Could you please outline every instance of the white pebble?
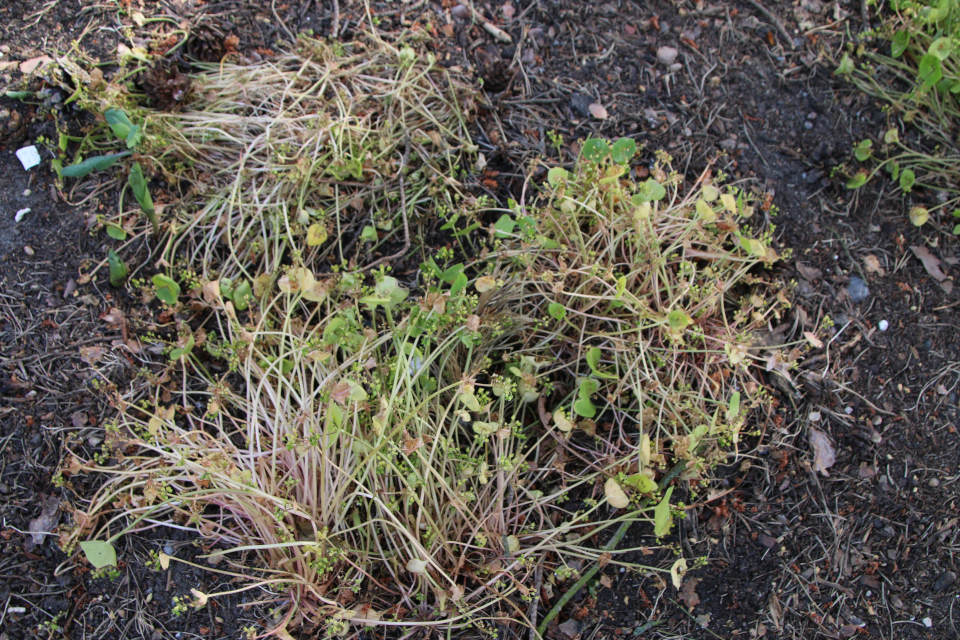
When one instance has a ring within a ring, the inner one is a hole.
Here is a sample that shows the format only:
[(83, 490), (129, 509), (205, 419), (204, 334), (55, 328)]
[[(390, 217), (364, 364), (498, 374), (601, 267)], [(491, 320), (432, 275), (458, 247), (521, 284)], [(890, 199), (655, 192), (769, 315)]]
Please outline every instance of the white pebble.
[(877, 324), (878, 328), (881, 332), (885, 332), (889, 328), (889, 324), (887, 320), (882, 320)]
[(853, 407), (849, 406), (844, 409), (845, 413), (849, 415), (853, 413)]
[(925, 627), (930, 628), (932, 627), (932, 619), (929, 617), (925, 617), (922, 621)]
[(821, 418), (821, 414), (818, 410), (817, 412), (811, 412), (808, 416), (808, 421), (816, 423), (817, 421), (818, 423)]

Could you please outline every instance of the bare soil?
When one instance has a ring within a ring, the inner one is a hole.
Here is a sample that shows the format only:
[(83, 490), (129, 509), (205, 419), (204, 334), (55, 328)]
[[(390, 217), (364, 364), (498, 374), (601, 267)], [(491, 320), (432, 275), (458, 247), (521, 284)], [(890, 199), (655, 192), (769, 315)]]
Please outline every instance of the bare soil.
[[(795, 311), (778, 330), (778, 338), (799, 343), (828, 317), (835, 323), (831, 341), (809, 351), (789, 381), (770, 373), (778, 404), (759, 421), (749, 455), (720, 471), (719, 497), (694, 503), (673, 542), (686, 558), (703, 557), (706, 565), (687, 574), (681, 593), (657, 576), (609, 571), (575, 599), (547, 633), (551, 638), (944, 638), (959, 637), (952, 608), (959, 594), (957, 393), (960, 382), (960, 301), (929, 276), (909, 246), (928, 247), (950, 276), (957, 277), (957, 239), (909, 224), (907, 209), (936, 199), (936, 193), (893, 194), (893, 186), (878, 180), (854, 196), (832, 172), (839, 163), (852, 164), (851, 144), (891, 126), (884, 112), (833, 76), (826, 53), (838, 50), (847, 35), (866, 29), (860, 2), (751, 2), (514, 0), (509, 19), (501, 2), (477, 5), (478, 11), (512, 36), (510, 45), (496, 40), (453, 2), (370, 3), (381, 30), (418, 29), (433, 34), (442, 63), (471, 71), (482, 79), (488, 98), (476, 132), (490, 169), (476, 181), (501, 200), (522, 197), (525, 172), (534, 157), (556, 158), (549, 131), (563, 135), (562, 160), (571, 161), (586, 136), (632, 137), (645, 145), (645, 158), (664, 148), (689, 179), (708, 169), (769, 192), (781, 250), (793, 251), (782, 268), (795, 283)], [(73, 478), (66, 488), (53, 485), (66, 437), (96, 449), (110, 408), (94, 378), (123, 385), (142, 363), (118, 345), (124, 333), (107, 312), (128, 307), (123, 294), (107, 286), (103, 272), (87, 277), (105, 253), (105, 239), (88, 233), (90, 217), (117, 204), (109, 192), (73, 207), (85, 195), (58, 193), (48, 162), (26, 173), (13, 154), (18, 147), (54, 133), (51, 116), (81, 127), (84, 114), (0, 97), (0, 439), (0, 638), (238, 638), (243, 627), (271, 628), (266, 612), (247, 609), (239, 598), (219, 600), (216, 606), (175, 618), (171, 599), (197, 588), (208, 592), (215, 575), (197, 570), (154, 572), (144, 564), (149, 551), (168, 546), (185, 559), (198, 553), (191, 540), (172, 530), (154, 530), (154, 537), (126, 537), (118, 576), (94, 579), (82, 562), (61, 553), (52, 534), (33, 541), (28, 526), (47, 509), (53, 526), (69, 523), (69, 507), (95, 488), (96, 478)], [(251, 59), (270, 55), (289, 34), (307, 30), (348, 38), (365, 17), (362, 3), (291, 0), (280, 2), (132, 2), (146, 16), (175, 14), (191, 27), (182, 58), (215, 58), (230, 48)], [(0, 7), (5, 52), (0, 62), (64, 53), (76, 38), (92, 57), (108, 60), (132, 19), (110, 7), (65, 0), (47, 5), (14, 0)], [(838, 452), (828, 476), (813, 471), (812, 430), (825, 433)], [(22, 89), (15, 67), (0, 71), (0, 86)], [(623, 543), (637, 549), (654, 542), (638, 531)], [(548, 611), (560, 593), (541, 592), (540, 612)], [(849, 293), (863, 279), (870, 293), (856, 303)], [(607, 119), (591, 116), (589, 104), (604, 105)], [(636, 551), (633, 560), (652, 564), (660, 558)], [(17, 224), (13, 215), (25, 207), (32, 210)], [(102, 357), (91, 356), (88, 347), (103, 347)]]

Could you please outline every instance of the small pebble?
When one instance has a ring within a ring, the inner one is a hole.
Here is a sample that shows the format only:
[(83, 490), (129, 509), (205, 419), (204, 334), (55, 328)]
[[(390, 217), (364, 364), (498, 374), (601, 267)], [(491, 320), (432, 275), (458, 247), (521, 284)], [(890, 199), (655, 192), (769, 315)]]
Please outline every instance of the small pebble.
[(804, 128), (807, 130), (811, 130), (813, 127), (813, 123), (808, 121), (804, 123)]
[(933, 585), (933, 591), (942, 591), (953, 585), (957, 580), (957, 574), (952, 571), (946, 571), (937, 578)]
[(170, 545), (166, 545), (163, 547), (163, 551), (166, 555), (171, 556), (175, 555), (174, 554), (174, 550), (172, 546)]
[(882, 332), (884, 332), (888, 330), (889, 326), (889, 324), (887, 320), (881, 320), (878, 324), (878, 329)]
[(29, 189), (25, 189), (23, 192), (23, 197), (29, 197), (32, 193), (33, 192)]
[(861, 302), (869, 297), (869, 289), (865, 282), (860, 278), (855, 276), (850, 278), (850, 281), (847, 288), (852, 302), (857, 303)]
[(939, 479), (935, 478), (931, 478), (927, 483), (929, 487), (934, 488), (939, 487), (940, 483)]
[(672, 65), (677, 59), (679, 52), (677, 48), (665, 46), (658, 48), (657, 57), (659, 62), (666, 66)]
[(851, 415), (853, 412), (853, 407), (851, 406), (849, 406), (844, 409), (844, 410), (846, 414)]
[(932, 628), (933, 625), (932, 620), (930, 617), (925, 617), (927, 618), (923, 618), (922, 622), (926, 628)]

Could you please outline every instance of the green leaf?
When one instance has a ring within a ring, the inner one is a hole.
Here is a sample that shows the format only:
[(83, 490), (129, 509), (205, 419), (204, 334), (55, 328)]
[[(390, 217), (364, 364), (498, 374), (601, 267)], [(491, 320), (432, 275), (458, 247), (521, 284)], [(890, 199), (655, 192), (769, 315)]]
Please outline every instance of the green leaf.
[(507, 214), (503, 214), (497, 221), (494, 226), (495, 230), (495, 237), (500, 238), (506, 238), (512, 235), (516, 225), (516, 221)]
[(451, 296), (456, 296), (466, 288), (468, 284), (468, 279), (465, 273), (460, 272), (454, 281), (451, 286), (450, 293)]
[(610, 155), (610, 147), (606, 140), (598, 138), (590, 138), (584, 142), (581, 152), (581, 158), (595, 164), (600, 162)]
[(947, 37), (942, 37), (935, 40), (928, 49), (928, 55), (931, 55), (942, 61), (949, 57), (953, 47), (951, 38)]
[(657, 484), (645, 474), (641, 473), (629, 475), (625, 480), (625, 484), (632, 487), (641, 493), (651, 493), (657, 490)]
[(652, 178), (648, 178), (645, 182), (640, 184), (637, 194), (632, 195), (631, 202), (634, 206), (638, 207), (646, 202), (662, 200), (666, 194), (665, 188), (658, 182)]
[(127, 279), (128, 271), (127, 267), (117, 253), (111, 248), (108, 253), (109, 279), (111, 285), (118, 288), (122, 286)]
[(731, 396), (729, 407), (726, 413), (727, 420), (731, 421), (736, 419), (739, 413), (740, 407), (740, 391), (735, 391)]
[(371, 242), (376, 242), (378, 239), (378, 235), (376, 230), (374, 226), (367, 225), (363, 229), (360, 235), (361, 240)]
[(554, 302), (548, 305), (548, 314), (552, 317), (557, 320), (562, 320), (566, 317), (567, 313), (565, 306), (560, 303)]
[(106, 230), (107, 234), (112, 238), (119, 241), (123, 241), (127, 239), (127, 234), (125, 230), (121, 227), (113, 224), (106, 224)]
[(923, 91), (928, 91), (942, 79), (942, 70), (939, 58), (931, 54), (927, 54), (921, 58), (918, 68), (917, 81), (920, 84)]
[(687, 314), (683, 309), (675, 309), (668, 314), (667, 320), (672, 331), (677, 332), (681, 331), (693, 322)]
[(148, 188), (147, 182), (140, 164), (137, 161), (132, 167), (128, 176), (128, 182), (142, 210), (150, 221), (153, 227), (154, 233), (158, 232), (159, 228), (153, 201)]
[(863, 162), (870, 158), (872, 154), (872, 140), (866, 139), (858, 143), (854, 148), (854, 155), (858, 161)]
[(385, 276), (382, 281), (376, 284), (373, 295), (364, 297), (360, 299), (361, 303), (369, 305), (373, 308), (381, 304), (385, 309), (390, 309), (405, 300), (409, 292), (398, 284), (397, 279), (391, 276)]
[(915, 174), (913, 170), (909, 169), (904, 169), (899, 177), (899, 185), (903, 191), (909, 193), (912, 189), (915, 183)]
[(955, 226), (952, 233), (954, 234), (952, 235), (960, 235), (960, 224), (959, 224)]
[(602, 353), (598, 347), (589, 348), (585, 358), (593, 374), (598, 377), (608, 379), (617, 379), (617, 376), (611, 374), (600, 372), (598, 369)]
[(586, 418), (592, 418), (596, 416), (597, 411), (595, 406), (589, 398), (580, 398), (574, 402), (573, 409), (579, 415)]
[(459, 397), (460, 401), (472, 411), (479, 412), (481, 409), (479, 402), (475, 395), (472, 393), (462, 393)]
[(109, 566), (116, 566), (117, 562), (116, 550), (110, 542), (104, 541), (95, 540), (80, 542), (80, 546), (88, 561), (97, 569)]
[(624, 164), (633, 158), (637, 151), (637, 147), (636, 143), (633, 139), (625, 138), (620, 138), (612, 145), (611, 152), (612, 159), (615, 163)]
[(578, 390), (578, 397), (582, 399), (588, 399), (599, 390), (600, 382), (592, 378), (582, 378), (580, 382)]
[(853, 190), (857, 189), (861, 187), (866, 183), (868, 179), (868, 175), (866, 171), (860, 171), (851, 178), (846, 184), (846, 188)]
[(834, 73), (835, 76), (842, 75), (849, 75), (854, 69), (854, 61), (850, 58), (848, 54), (844, 54), (844, 55)]
[(131, 155), (131, 151), (125, 151), (120, 153), (104, 156), (95, 156), (87, 159), (82, 162), (62, 168), (61, 177), (78, 178), (82, 178), (96, 170), (103, 170), (108, 168), (121, 158)]
[(663, 499), (658, 503), (654, 509), (654, 532), (657, 537), (661, 537), (669, 534), (672, 521), (670, 510), (669, 500), (672, 494), (674, 487), (671, 486), (665, 491)]
[(104, 118), (118, 140), (126, 141), (134, 126), (124, 111), (112, 108), (104, 112)]
[(176, 281), (162, 274), (157, 274), (152, 277), (152, 281), (156, 289), (156, 295), (161, 301), (169, 305), (173, 305), (176, 303), (180, 293), (180, 287)]
[(252, 296), (252, 288), (250, 282), (243, 278), (233, 291), (233, 298), (234, 306), (236, 310), (242, 311), (248, 308), (250, 300)]
[(5, 92), (6, 97), (23, 101), (27, 98), (32, 96), (34, 92), (23, 90), (21, 91), (9, 91)]
[(891, 46), (891, 54), (893, 58), (900, 58), (906, 50), (910, 41), (910, 33), (905, 30), (900, 30), (895, 33), (892, 39)]
[(887, 165), (887, 169), (891, 175), (894, 180), (898, 179), (900, 172), (900, 167), (898, 162), (890, 160)]
[[(465, 268), (465, 265), (461, 263), (450, 267), (444, 271), (439, 273), (438, 276), (441, 281), (451, 284), (462, 274)], [(431, 262), (436, 274), (439, 270), (433, 262), (431, 257)]]
[(951, 214), (953, 217), (960, 218), (960, 208), (956, 209), (954, 209)]
[(547, 178), (548, 184), (553, 187), (556, 187), (561, 181), (565, 181), (569, 179), (569, 172), (560, 167), (553, 167), (548, 171)]
[(169, 355), (170, 360), (174, 361), (178, 360), (182, 357), (190, 354), (195, 344), (195, 339), (192, 333), (188, 338), (186, 345), (183, 347), (172, 349)]

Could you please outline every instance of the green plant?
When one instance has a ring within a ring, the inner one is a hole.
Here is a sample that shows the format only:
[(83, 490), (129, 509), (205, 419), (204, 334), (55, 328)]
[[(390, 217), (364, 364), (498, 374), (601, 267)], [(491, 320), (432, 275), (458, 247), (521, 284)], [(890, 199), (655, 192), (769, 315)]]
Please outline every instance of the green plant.
[[(95, 171), (102, 171), (108, 169), (121, 159), (131, 155), (143, 140), (141, 125), (133, 123), (123, 109), (109, 108), (103, 113), (104, 121), (116, 140), (124, 144), (128, 150), (104, 155), (96, 155), (59, 169), (59, 176), (66, 178), (82, 178)], [(134, 161), (128, 171), (128, 184), (140, 206), (141, 210), (151, 223), (155, 234), (159, 231), (159, 223), (154, 206), (141, 165), (138, 161)], [(108, 226), (108, 233), (115, 238), (123, 231), (120, 225), (113, 225), (113, 232)], [(94, 140), (96, 136), (91, 132), (83, 142)], [(74, 159), (78, 160), (79, 150)], [(105, 145), (110, 146), (110, 142), (104, 142)]]
[[(899, 119), (875, 140), (865, 139), (855, 145), (854, 154), (858, 162), (875, 162), (872, 168), (859, 169), (851, 173), (846, 187), (859, 189), (881, 171), (886, 171), (904, 194), (917, 189), (936, 190), (939, 202), (929, 210), (934, 215), (941, 210), (949, 211), (960, 205), (960, 190), (956, 187), (960, 173), (960, 153), (956, 141), (960, 117), (960, 54), (954, 44), (960, 40), (960, 4), (952, 0), (893, 0), (887, 4), (877, 3), (877, 11), (882, 20), (881, 26), (862, 35), (860, 44), (851, 43), (837, 65), (835, 74), (846, 78), (860, 90), (880, 100), (889, 117)], [(922, 137), (901, 135), (911, 129), (920, 133)]]

